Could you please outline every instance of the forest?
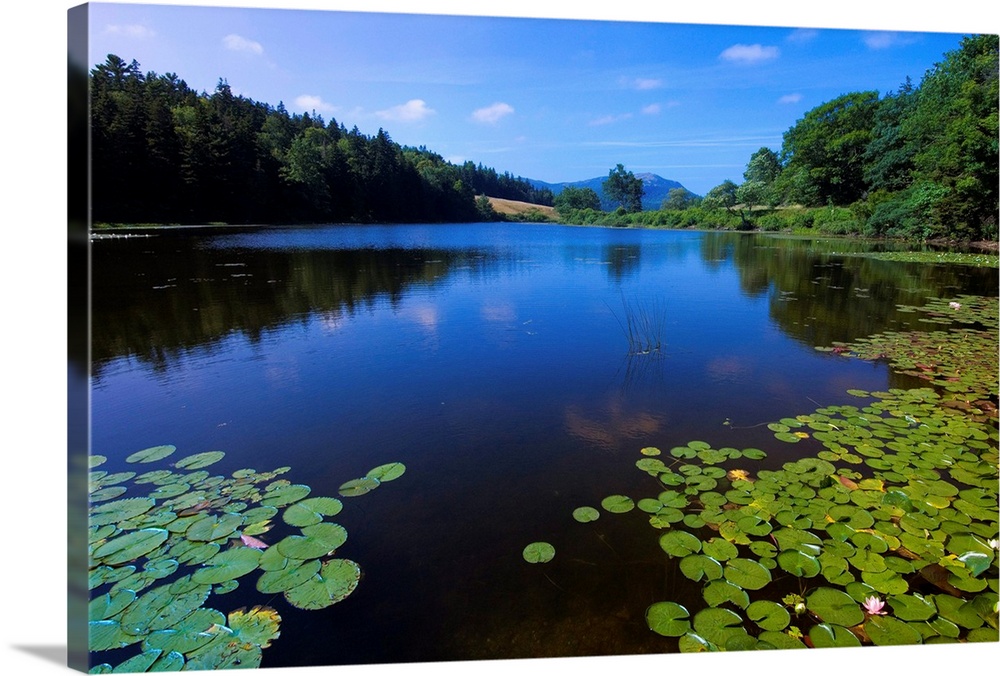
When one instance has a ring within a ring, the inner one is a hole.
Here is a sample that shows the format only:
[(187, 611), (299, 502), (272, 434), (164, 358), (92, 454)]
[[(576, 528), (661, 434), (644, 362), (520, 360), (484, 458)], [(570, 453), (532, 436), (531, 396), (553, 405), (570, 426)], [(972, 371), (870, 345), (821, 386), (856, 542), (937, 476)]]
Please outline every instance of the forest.
[(813, 108), (784, 133), (780, 152), (763, 146), (750, 157), (740, 185), (728, 179), (700, 197), (676, 188), (658, 211), (620, 208), (610, 215), (587, 208), (562, 208), (561, 215), (576, 222), (624, 226), (716, 228), (820, 232), (913, 240), (996, 241), (998, 234), (998, 35), (980, 35), (963, 37), (961, 45), (927, 71), (918, 86), (908, 79), (894, 92), (882, 95), (875, 91), (849, 92)]
[(90, 72), (92, 184), (92, 222), (96, 224), (375, 222), (456, 222), (494, 217), (487, 204), (475, 199), (476, 194), (551, 205), (552, 191), (535, 189), (527, 181), (469, 162), (458, 167), (425, 148), (401, 147), (382, 128), (373, 137), (317, 115), (290, 114), (281, 103), (273, 106), (233, 94), (226, 80), (220, 80), (213, 94), (195, 92), (175, 74), (142, 73), (139, 63), (112, 55)]
[(926, 72), (918, 85), (907, 78), (894, 93), (849, 92), (813, 108), (784, 133), (780, 150), (762, 147), (749, 158), (741, 184), (726, 180), (701, 197), (679, 189), (657, 211), (641, 211), (641, 183), (619, 163), (604, 187), (621, 206), (613, 212), (602, 212), (593, 194), (570, 192), (559, 197), (520, 178), (471, 162), (455, 165), (425, 147), (400, 147), (382, 128), (372, 137), (337, 122), (236, 96), (222, 78), (212, 94), (194, 91), (175, 74), (142, 73), (139, 64), (112, 55), (90, 72), (93, 224), (379, 222), (455, 222), (498, 219), (485, 196), (556, 207), (562, 221), (579, 224), (807, 231), (919, 240), (994, 241), (998, 232), (998, 35), (973, 35)]

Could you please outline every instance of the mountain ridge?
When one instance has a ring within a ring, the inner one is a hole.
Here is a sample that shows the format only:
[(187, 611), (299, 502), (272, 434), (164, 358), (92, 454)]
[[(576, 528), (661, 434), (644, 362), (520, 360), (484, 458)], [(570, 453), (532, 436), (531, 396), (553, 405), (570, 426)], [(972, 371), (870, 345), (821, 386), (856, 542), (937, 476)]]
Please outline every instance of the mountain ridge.
[[(643, 181), (644, 193), (642, 200), (643, 210), (658, 210), (671, 189), (680, 188), (687, 190), (681, 183), (647, 172), (635, 174), (636, 177)], [(537, 189), (550, 189), (554, 195), (558, 195), (566, 187), (580, 188), (590, 188), (597, 194), (601, 202), (602, 209), (609, 211), (615, 209), (618, 205), (607, 199), (603, 192), (602, 185), (608, 176), (602, 176), (578, 181), (555, 183), (550, 183), (534, 179), (523, 179)]]

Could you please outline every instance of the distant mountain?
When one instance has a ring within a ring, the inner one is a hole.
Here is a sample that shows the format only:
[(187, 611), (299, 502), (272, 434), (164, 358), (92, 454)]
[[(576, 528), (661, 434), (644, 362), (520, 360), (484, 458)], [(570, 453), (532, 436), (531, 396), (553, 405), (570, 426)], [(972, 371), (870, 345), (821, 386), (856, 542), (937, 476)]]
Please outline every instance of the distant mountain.
[[(676, 188), (685, 188), (682, 184), (676, 181), (670, 180), (651, 173), (643, 173), (634, 175), (643, 181), (644, 193), (642, 204), (644, 210), (658, 210), (661, 206), (663, 200), (667, 198), (669, 191)], [(554, 195), (558, 195), (565, 187), (590, 188), (597, 194), (601, 201), (602, 208), (606, 210), (614, 210), (618, 205), (609, 201), (603, 193), (602, 185), (608, 176), (603, 176), (574, 182), (550, 183), (532, 179), (524, 179), (537, 189), (550, 189)]]

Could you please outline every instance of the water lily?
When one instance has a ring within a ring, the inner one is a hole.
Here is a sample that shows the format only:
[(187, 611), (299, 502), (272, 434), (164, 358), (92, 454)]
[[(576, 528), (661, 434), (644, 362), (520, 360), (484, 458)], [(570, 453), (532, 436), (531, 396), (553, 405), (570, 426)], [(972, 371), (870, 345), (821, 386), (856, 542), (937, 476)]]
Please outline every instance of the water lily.
[(960, 309), (961, 305), (960, 303), (953, 301), (949, 303), (949, 307), (952, 309)]
[(870, 615), (886, 615), (887, 613), (881, 609), (886, 605), (882, 600), (875, 596), (871, 596), (866, 598), (862, 605), (866, 612)]
[(995, 538), (993, 539), (988, 540), (988, 544), (990, 548), (995, 549), (1000, 549), (1000, 543), (998, 543), (998, 539)]

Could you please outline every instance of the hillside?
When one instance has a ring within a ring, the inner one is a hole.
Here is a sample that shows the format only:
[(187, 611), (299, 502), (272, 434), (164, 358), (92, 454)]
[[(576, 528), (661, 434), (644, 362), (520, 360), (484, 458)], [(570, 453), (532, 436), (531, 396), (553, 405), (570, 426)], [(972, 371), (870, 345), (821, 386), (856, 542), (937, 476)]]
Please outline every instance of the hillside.
[[(652, 173), (642, 173), (635, 176), (643, 181), (644, 193), (642, 204), (644, 210), (658, 210), (661, 206), (663, 200), (667, 198), (669, 191), (676, 188), (685, 188), (682, 184), (676, 181), (664, 178)], [(537, 188), (542, 189), (546, 188), (552, 191), (553, 195), (558, 195), (565, 187), (590, 188), (597, 194), (601, 201), (602, 209), (610, 211), (614, 209), (616, 205), (607, 200), (603, 193), (602, 184), (608, 178), (604, 176), (573, 182), (566, 182), (553, 184), (531, 179), (527, 179), (530, 184)]]
[(558, 215), (553, 207), (539, 205), (526, 202), (490, 197), (489, 199), (494, 211), (505, 216), (512, 216), (516, 217), (525, 216), (533, 212), (541, 214), (541, 219), (558, 220)]

